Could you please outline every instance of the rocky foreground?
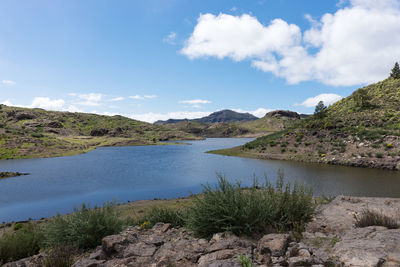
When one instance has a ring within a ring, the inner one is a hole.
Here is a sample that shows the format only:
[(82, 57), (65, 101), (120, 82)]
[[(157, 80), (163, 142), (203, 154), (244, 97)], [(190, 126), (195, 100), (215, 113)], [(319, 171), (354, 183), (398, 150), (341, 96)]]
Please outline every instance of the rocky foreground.
[[(102, 240), (102, 245), (89, 255), (83, 255), (75, 262), (74, 267), (143, 266), (212, 266), (216, 267), (241, 266), (250, 266), (239, 261), (239, 256), (243, 255), (252, 261), (253, 266), (358, 266), (362, 267), (375, 266), (387, 267), (392, 266), (400, 266), (400, 229), (387, 229), (386, 227), (374, 226), (355, 228), (356, 217), (365, 209), (377, 211), (393, 218), (399, 219), (400, 211), (400, 199), (347, 197), (339, 196), (328, 204), (320, 206), (316, 215), (310, 223), (308, 223), (300, 241), (295, 241), (296, 235), (288, 233), (276, 233), (264, 235), (259, 239), (235, 236), (229, 233), (217, 233), (209, 240), (192, 237), (190, 232), (183, 228), (175, 229), (168, 224), (158, 223), (152, 229), (142, 230), (138, 227), (130, 227), (120, 234), (106, 237)], [(38, 266), (45, 253), (33, 257), (7, 264), (6, 266)]]

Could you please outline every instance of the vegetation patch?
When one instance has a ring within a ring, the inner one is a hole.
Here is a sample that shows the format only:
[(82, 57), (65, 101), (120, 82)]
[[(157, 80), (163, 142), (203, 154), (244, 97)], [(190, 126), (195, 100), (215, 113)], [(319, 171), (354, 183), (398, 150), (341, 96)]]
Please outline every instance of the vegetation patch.
[(292, 229), (295, 225), (304, 224), (310, 220), (314, 211), (314, 207), (311, 189), (295, 184), (292, 187), (289, 182), (285, 184), (283, 180), (283, 173), (280, 171), (278, 182), (274, 188), (267, 180), (264, 184), (259, 185), (255, 182), (251, 188), (244, 189), (239, 182), (233, 184), (219, 174), (218, 184), (215, 188), (205, 184), (202, 194), (194, 197), (193, 206), (188, 209), (187, 223), (187, 227), (195, 232), (196, 235), (203, 237), (210, 237), (215, 233), (228, 231), (238, 235), (245, 234), (264, 233), (272, 230), (279, 231)]
[(43, 246), (46, 248), (50, 248), (68, 245), (74, 248), (85, 249), (94, 248), (100, 244), (103, 237), (114, 234), (119, 233), (129, 222), (120, 218), (120, 214), (115, 208), (115, 203), (109, 203), (100, 208), (99, 206), (92, 209), (84, 205), (79, 209), (75, 208), (73, 214), (64, 216), (59, 215), (49, 221), (43, 229)]
[(356, 227), (380, 226), (383, 226), (388, 228), (389, 229), (398, 229), (400, 226), (395, 219), (378, 212), (367, 209), (366, 209), (361, 212), (360, 217), (356, 217)]

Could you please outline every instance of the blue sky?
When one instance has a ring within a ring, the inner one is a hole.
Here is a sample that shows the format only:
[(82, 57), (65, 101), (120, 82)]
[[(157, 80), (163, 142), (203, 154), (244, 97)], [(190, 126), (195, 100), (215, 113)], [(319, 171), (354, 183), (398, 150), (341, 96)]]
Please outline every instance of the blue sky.
[(51, 0), (23, 1), (1, 0), (0, 5), (0, 102), (11, 105), (106, 114), (119, 114), (150, 122), (160, 119), (204, 116), (211, 112), (225, 108), (248, 111), (261, 117), (267, 110), (286, 109), (312, 114), (316, 102), (320, 100), (330, 103), (347, 96), (358, 87), (385, 78), (395, 61), (400, 61), (400, 9), (398, 0), (353, 0), (349, 1), (319, 0), (261, 0), (251, 1), (227, 0), (211, 1), (159, 0), (137, 1), (71, 0), (67, 1)]

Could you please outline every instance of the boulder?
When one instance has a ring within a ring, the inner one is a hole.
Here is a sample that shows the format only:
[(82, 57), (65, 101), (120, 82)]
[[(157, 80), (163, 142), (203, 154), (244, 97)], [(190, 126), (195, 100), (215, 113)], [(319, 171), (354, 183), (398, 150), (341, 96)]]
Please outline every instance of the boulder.
[(269, 235), (264, 235), (258, 242), (257, 248), (261, 254), (266, 254), (266, 253), (270, 254), (275, 257), (283, 256), (285, 253), (288, 246), (289, 239), (289, 235), (287, 234), (267, 234)]

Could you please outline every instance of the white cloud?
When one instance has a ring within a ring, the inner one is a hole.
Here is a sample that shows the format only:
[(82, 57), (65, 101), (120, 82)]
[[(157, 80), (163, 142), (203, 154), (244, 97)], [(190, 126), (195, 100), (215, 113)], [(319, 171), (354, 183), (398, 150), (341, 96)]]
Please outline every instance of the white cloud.
[(179, 101), (179, 103), (186, 104), (191, 104), (189, 105), (198, 104), (207, 104), (211, 103), (211, 101), (199, 99), (195, 99), (191, 100), (185, 100)]
[(40, 108), (50, 110), (58, 110), (62, 109), (65, 103), (66, 102), (62, 99), (55, 99), (53, 100), (48, 97), (35, 97), (33, 100), (31, 105), (27, 107), (32, 108)]
[(143, 97), (146, 99), (152, 99), (157, 98), (157, 95), (144, 95)]
[(330, 105), (338, 101), (343, 98), (342, 96), (335, 94), (319, 94), (321, 95), (316, 95), (318, 96), (308, 98), (300, 104), (295, 104), (294, 106), (314, 107), (317, 105), (319, 101), (323, 101), (325, 105), (329, 106)]
[(1, 82), (3, 85), (12, 86), (16, 85), (16, 82), (11, 80), (2, 80)]
[(253, 110), (248, 111), (250, 110), (234, 109), (231, 110), (242, 113), (249, 113), (259, 118), (263, 117), (267, 113), (271, 111), (273, 111), (273, 109), (257, 108), (259, 109)]
[(194, 112), (180, 111), (176, 111), (178, 112), (158, 113), (153, 113), (153, 112), (138, 114), (134, 114), (127, 116), (130, 118), (142, 121), (144, 121), (152, 123), (158, 120), (178, 119), (191, 119), (200, 118), (206, 116), (207, 116), (213, 112)]
[(109, 100), (112, 102), (114, 102), (126, 100), (125, 99), (124, 97), (116, 97)]
[(133, 95), (135, 96), (129, 96), (128, 98), (140, 100), (138, 99), (152, 99), (157, 98), (157, 95)]
[(190, 107), (195, 108), (201, 108), (202, 106), (200, 105), (205, 104), (213, 103), (211, 101), (199, 99), (195, 99), (191, 100), (183, 100), (178, 102), (182, 104), (187, 104), (189, 108)]
[(176, 43), (175, 41), (177, 37), (177, 33), (175, 32), (170, 32), (167, 36), (163, 38), (163, 42), (173, 45), (177, 44)]
[(101, 104), (102, 98), (103, 100), (104, 95), (100, 93), (93, 93), (83, 94), (69, 93), (70, 96), (76, 97), (80, 100), (76, 104), (84, 106), (100, 106)]
[(83, 112), (83, 110), (82, 110), (77, 107), (73, 105), (70, 105), (66, 110), (66, 111), (73, 112)]
[(236, 61), (259, 56), (271, 57), (270, 53), (274, 51), (283, 49), (299, 42), (301, 35), (299, 27), (293, 24), (289, 25), (284, 21), (280, 19), (273, 20), (268, 27), (263, 26), (256, 18), (246, 14), (239, 16), (220, 14), (217, 16), (210, 14), (203, 14), (198, 18), (198, 22), (192, 34), (181, 51), (185, 55), (192, 59), (202, 57), (213, 56), (219, 58), (223, 58), (228, 57)]
[(250, 60), (253, 67), (286, 79), (290, 84), (311, 80), (316, 80), (328, 85), (345, 86), (363, 84), (374, 82), (388, 77), (390, 71), (395, 61), (400, 61), (400, 0), (350, 0), (348, 6), (343, 6), (345, 2), (340, 3), (341, 7), (333, 14), (325, 14), (317, 21), (307, 14), (306, 18), (310, 21), (310, 28), (302, 33), (298, 25), (290, 24), (281, 19), (272, 20), (268, 25), (263, 25), (255, 17), (248, 15), (235, 16), (224, 14), (215, 15), (211, 14), (202, 14), (199, 18), (193, 32), (180, 52), (191, 59), (203, 57), (229, 58), (235, 61)]
[(9, 99), (6, 100), (1, 102), (0, 103), (1, 104), (3, 104), (8, 106), (12, 106), (13, 105)]

